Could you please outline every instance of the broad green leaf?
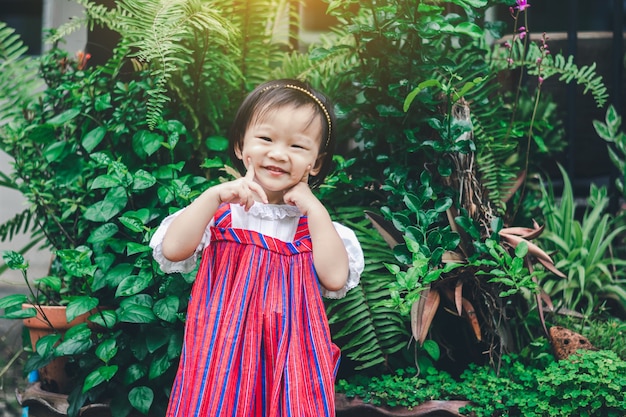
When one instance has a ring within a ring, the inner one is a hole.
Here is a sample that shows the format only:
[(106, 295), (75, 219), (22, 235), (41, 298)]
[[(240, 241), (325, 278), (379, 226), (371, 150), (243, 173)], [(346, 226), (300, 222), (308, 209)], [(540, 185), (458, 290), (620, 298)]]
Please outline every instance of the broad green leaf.
[(0, 309), (4, 309), (14, 307), (21, 307), (22, 304), (27, 302), (28, 300), (27, 296), (23, 294), (12, 294), (4, 297), (0, 298)]
[(9, 268), (13, 270), (26, 270), (29, 265), (22, 255), (15, 251), (7, 250), (2, 252), (2, 257), (4, 261)]
[(212, 151), (218, 151), (218, 152), (227, 150), (228, 148), (228, 139), (222, 136), (212, 136), (208, 138), (207, 138), (205, 143), (207, 148)]
[(110, 329), (114, 327), (117, 323), (117, 316), (116, 311), (103, 309), (89, 317), (89, 321), (95, 324), (104, 328)]
[(423, 345), (422, 347), (434, 361), (438, 361), (440, 357), (440, 350), (438, 345), (435, 341), (428, 339), (430, 340), (425, 340)]
[(88, 243), (100, 243), (104, 242), (112, 237), (119, 231), (119, 227), (113, 223), (107, 223), (98, 227), (92, 231), (88, 239)]
[(99, 299), (94, 297), (84, 296), (73, 298), (67, 306), (66, 315), (68, 322), (70, 322), (80, 315), (88, 312), (92, 310), (97, 307), (99, 303)]
[(116, 291), (116, 297), (125, 297), (137, 294), (152, 284), (152, 276), (145, 274), (143, 275), (132, 275), (125, 278), (122, 281), (119, 285)]
[(38, 355), (43, 356), (41, 357), (46, 357), (52, 354), (54, 350), (54, 348), (61, 339), (61, 334), (57, 333), (53, 333), (42, 337), (36, 342), (35, 349)]
[(67, 145), (66, 141), (59, 141), (54, 143), (53, 143), (47, 147), (43, 152), (44, 159), (48, 162), (52, 162), (57, 161), (64, 152)]
[(91, 335), (91, 331), (85, 322), (69, 329), (66, 333), (63, 340), (55, 349), (55, 355), (60, 356), (65, 356), (76, 355), (87, 351), (92, 346)]
[(116, 187), (121, 185), (120, 179), (112, 175), (107, 174), (103, 174), (95, 178), (90, 187), (92, 189), (106, 189)]
[(149, 387), (143, 386), (135, 387), (128, 393), (128, 398), (132, 406), (142, 413), (147, 415), (154, 399), (154, 395), (153, 391)]
[(97, 357), (105, 363), (107, 363), (113, 358), (114, 358), (117, 353), (118, 348), (117, 347), (117, 342), (115, 338), (110, 338), (102, 341), (97, 347), (95, 352)]
[(156, 321), (156, 317), (153, 312), (151, 308), (134, 304), (131, 304), (121, 309), (119, 314), (119, 318), (120, 322), (141, 323), (150, 323)]
[(133, 176), (133, 190), (137, 191), (138, 190), (142, 190), (147, 189), (151, 187), (156, 183), (156, 179), (153, 175), (146, 171), (140, 168)]
[(136, 233), (143, 232), (143, 221), (142, 223), (139, 219), (132, 217), (124, 216), (120, 216), (118, 219), (122, 225), (123, 225), (132, 232)]
[(129, 255), (133, 255), (139, 253), (149, 252), (152, 251), (152, 250), (149, 245), (132, 242), (128, 242), (127, 246), (126, 244), (127, 250), (127, 254)]
[(164, 321), (172, 323), (176, 320), (179, 307), (180, 303), (178, 297), (171, 295), (159, 300), (155, 304), (153, 310), (157, 317)]
[(149, 156), (156, 152), (162, 145), (164, 138), (160, 134), (146, 130), (141, 130), (136, 133), (133, 137), (132, 142), (134, 151), (141, 157)]
[(104, 382), (109, 381), (114, 377), (118, 370), (118, 365), (113, 365), (109, 366), (102, 366), (90, 373), (86, 378), (82, 388), (82, 392), (85, 393)]
[(86, 151), (90, 153), (99, 145), (106, 134), (106, 127), (99, 126), (90, 131), (86, 133), (82, 140), (82, 145)]
[(59, 126), (64, 124), (68, 122), (76, 117), (80, 114), (80, 109), (72, 108), (67, 110), (62, 113), (55, 116), (47, 121), (48, 124), (55, 126)]
[(122, 187), (117, 187), (109, 190), (104, 199), (95, 203), (87, 208), (84, 214), (85, 218), (94, 222), (106, 222), (122, 211), (126, 206), (128, 199), (126, 193)]
[(111, 101), (111, 94), (109, 93), (101, 93), (96, 96), (94, 102), (94, 106), (95, 110), (99, 112), (112, 108)]
[(123, 381), (126, 386), (130, 385), (147, 375), (147, 373), (144, 366), (138, 363), (134, 363), (125, 371)]

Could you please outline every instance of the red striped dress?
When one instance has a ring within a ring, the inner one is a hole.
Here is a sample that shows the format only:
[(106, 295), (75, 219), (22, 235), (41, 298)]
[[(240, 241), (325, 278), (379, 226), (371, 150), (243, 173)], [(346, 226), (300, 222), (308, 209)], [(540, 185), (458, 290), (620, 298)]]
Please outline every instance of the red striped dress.
[(195, 416), (228, 416), (307, 417), (334, 416), (334, 383), (340, 355), (338, 347), (332, 343), (319, 285), (313, 265), (311, 244), (306, 217), (301, 217), (294, 240), (290, 243), (249, 230), (231, 228), (230, 205), (223, 205), (216, 214), (210, 243), (204, 250), (188, 308), (183, 349), (166, 416), (188, 417)]

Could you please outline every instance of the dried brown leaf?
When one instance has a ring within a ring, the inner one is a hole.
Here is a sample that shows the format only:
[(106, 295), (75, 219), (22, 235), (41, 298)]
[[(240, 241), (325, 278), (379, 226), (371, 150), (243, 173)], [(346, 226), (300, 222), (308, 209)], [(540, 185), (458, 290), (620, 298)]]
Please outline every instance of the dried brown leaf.
[(425, 340), (437, 310), (440, 303), (440, 295), (438, 291), (429, 288), (422, 292), (419, 299), (413, 304), (411, 311), (411, 325), (413, 337), (417, 340), (421, 347)]

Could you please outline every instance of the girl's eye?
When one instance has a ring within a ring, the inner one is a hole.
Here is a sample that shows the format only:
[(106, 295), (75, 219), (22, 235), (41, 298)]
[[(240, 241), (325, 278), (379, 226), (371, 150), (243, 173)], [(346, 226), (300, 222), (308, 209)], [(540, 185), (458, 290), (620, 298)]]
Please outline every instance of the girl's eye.
[(303, 146), (298, 144), (293, 144), (292, 147), (298, 149), (307, 149)]
[(265, 137), (259, 137), (259, 139), (260, 139), (267, 142), (271, 142), (271, 138)]

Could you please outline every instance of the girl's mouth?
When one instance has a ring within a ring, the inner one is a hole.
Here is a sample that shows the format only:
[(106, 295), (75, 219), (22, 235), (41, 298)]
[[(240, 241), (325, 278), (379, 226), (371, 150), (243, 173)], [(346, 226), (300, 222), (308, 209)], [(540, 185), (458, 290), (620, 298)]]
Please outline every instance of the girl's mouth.
[(287, 172), (287, 171), (275, 166), (266, 166), (265, 169), (270, 172), (276, 174), (283, 174)]

